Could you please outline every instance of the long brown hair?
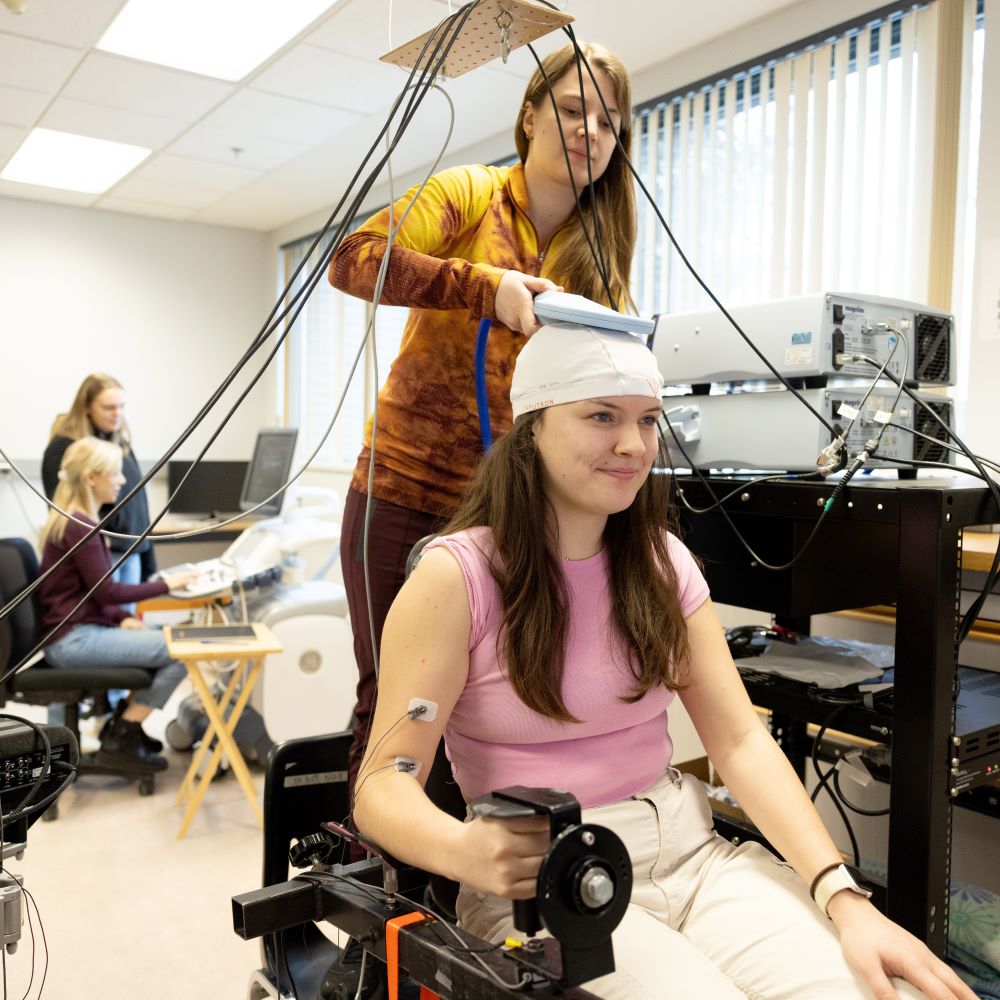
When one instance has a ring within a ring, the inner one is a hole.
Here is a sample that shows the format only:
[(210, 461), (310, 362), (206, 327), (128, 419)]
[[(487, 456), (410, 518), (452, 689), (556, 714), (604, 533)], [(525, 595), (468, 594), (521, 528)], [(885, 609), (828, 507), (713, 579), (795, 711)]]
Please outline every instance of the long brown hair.
[[(91, 517), (97, 514), (99, 505), (95, 501), (92, 490), (85, 480), (87, 473), (121, 472), (123, 454), (121, 448), (112, 442), (86, 436), (73, 442), (64, 453), (59, 473), (59, 480), (52, 501), (53, 505), (70, 514), (83, 513)], [(66, 519), (57, 510), (51, 510), (41, 532), (39, 544), (42, 549), (49, 539), (60, 541), (65, 533)]]
[[(544, 409), (521, 415), (508, 433), (497, 441), (485, 456), (463, 504), (442, 533), (486, 525), (491, 530), (496, 552), (488, 566), (502, 596), (504, 626), (497, 652), (515, 692), (528, 707), (548, 717), (567, 722), (578, 721), (568, 712), (562, 693), (568, 617), (566, 584), (557, 554), (533, 430)], [(678, 595), (677, 578), (668, 554), (666, 531), (677, 528), (667, 475), (656, 471), (649, 475), (630, 508), (609, 516), (604, 534), (614, 626), (633, 658), (634, 687), (626, 701), (635, 701), (660, 684), (675, 690), (681, 686), (680, 669), (688, 657), (687, 630)], [(665, 466), (663, 448), (653, 468)]]
[[(87, 436), (95, 436), (97, 431), (89, 416), (89, 410), (95, 399), (105, 390), (111, 388), (125, 390), (120, 382), (112, 376), (101, 373), (91, 373), (83, 380), (68, 412), (59, 415), (53, 423), (49, 438), (64, 437), (74, 441)], [(111, 436), (111, 440), (125, 451), (131, 447), (131, 436), (126, 422), (123, 418), (120, 428)]]
[[(632, 118), (630, 80), (626, 69), (618, 57), (602, 46), (585, 42), (579, 47), (595, 75), (602, 70), (614, 84), (621, 121), (619, 136), (621, 148), (616, 146), (604, 174), (593, 182), (594, 200), (588, 186), (579, 192), (583, 223), (577, 214), (569, 236), (550, 262), (553, 273), (559, 275), (570, 290), (596, 301), (607, 302), (607, 292), (597, 267), (583, 227), (595, 239), (595, 215), (601, 237), (600, 241), (607, 265), (610, 288), (616, 303), (636, 309), (628, 286), (636, 241), (637, 224), (633, 182), (622, 152), (631, 148)], [(515, 144), (522, 163), (527, 161), (529, 143), (522, 126), (528, 103), (537, 108), (550, 99), (550, 87), (569, 72), (578, 73), (576, 50), (572, 43), (546, 56), (542, 61), (543, 72), (537, 68), (528, 82), (515, 127)], [(579, 66), (585, 81), (589, 76), (586, 66)]]

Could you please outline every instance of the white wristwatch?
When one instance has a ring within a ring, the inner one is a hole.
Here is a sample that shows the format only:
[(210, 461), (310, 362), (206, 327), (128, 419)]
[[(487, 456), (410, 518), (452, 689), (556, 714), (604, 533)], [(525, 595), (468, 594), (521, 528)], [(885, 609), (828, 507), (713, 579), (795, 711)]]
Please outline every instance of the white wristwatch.
[(829, 869), (816, 881), (813, 891), (813, 898), (819, 908), (824, 915), (829, 916), (827, 909), (830, 901), (835, 894), (843, 890), (849, 890), (866, 898), (871, 898), (872, 893), (857, 883), (848, 868), (842, 863)]

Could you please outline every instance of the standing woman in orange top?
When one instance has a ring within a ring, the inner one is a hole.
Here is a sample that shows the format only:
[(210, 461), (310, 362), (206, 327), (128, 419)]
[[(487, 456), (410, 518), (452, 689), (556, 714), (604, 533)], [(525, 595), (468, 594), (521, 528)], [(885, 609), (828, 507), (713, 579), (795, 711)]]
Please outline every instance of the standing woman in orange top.
[[(559, 287), (607, 303), (608, 294), (588, 243), (587, 233), (602, 253), (611, 294), (620, 309), (632, 303), (627, 284), (635, 244), (636, 220), (632, 182), (616, 137), (628, 150), (631, 136), (631, 94), (628, 74), (617, 56), (597, 44), (580, 46), (600, 87), (600, 96), (585, 66), (579, 69), (572, 44), (548, 55), (529, 81), (513, 131), (520, 162), (507, 167), (473, 165), (448, 169), (431, 178), (396, 234), (380, 303), (411, 307), (399, 354), (379, 395), (373, 478), (369, 488), (370, 422), (344, 509), (342, 560), (360, 674), (349, 779), (353, 788), (374, 706), (375, 670), (363, 568), (363, 522), (370, 488), (372, 509), (367, 545), (375, 642), (379, 642), (386, 613), (401, 585), (407, 557), (416, 540), (439, 529), (457, 509), (482, 453), (474, 374), (474, 352), (480, 319), (493, 319), (485, 365), (487, 393), (494, 437), (506, 432), (512, 424), (509, 393), (514, 361), (525, 340), (539, 328), (531, 306), (534, 294)], [(346, 238), (331, 260), (330, 282), (340, 290), (371, 300), (386, 247), (390, 213), (387, 207)], [(399, 220), (417, 190), (412, 188), (392, 207), (392, 220)]]

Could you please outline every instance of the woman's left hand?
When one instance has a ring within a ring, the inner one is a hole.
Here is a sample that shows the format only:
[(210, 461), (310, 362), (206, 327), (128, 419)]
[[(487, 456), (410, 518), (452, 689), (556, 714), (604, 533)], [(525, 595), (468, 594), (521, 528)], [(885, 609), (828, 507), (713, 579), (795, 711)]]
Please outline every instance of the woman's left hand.
[(142, 630), (148, 628), (141, 620), (134, 617), (129, 617), (124, 619), (120, 622), (119, 627), (132, 630)]
[(828, 911), (839, 931), (843, 950), (848, 963), (865, 979), (877, 1000), (899, 1000), (899, 995), (889, 980), (893, 977), (904, 980), (917, 988), (931, 1000), (976, 1000), (976, 995), (947, 964), (939, 959), (919, 940), (879, 912), (870, 902), (850, 891), (841, 891), (830, 900)]

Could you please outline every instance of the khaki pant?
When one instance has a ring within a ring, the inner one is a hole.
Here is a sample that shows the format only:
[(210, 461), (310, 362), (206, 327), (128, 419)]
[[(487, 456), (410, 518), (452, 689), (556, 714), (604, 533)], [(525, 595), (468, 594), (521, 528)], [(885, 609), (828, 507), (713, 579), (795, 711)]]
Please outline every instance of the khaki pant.
[[(735, 846), (714, 833), (708, 799), (699, 781), (671, 770), (650, 789), (628, 800), (583, 811), (583, 822), (610, 827), (624, 842), (632, 859), (634, 880), (631, 903), (613, 938), (616, 972), (587, 983), (583, 988), (609, 1000), (870, 1000), (872, 993), (846, 965), (833, 924), (819, 913), (800, 877), (757, 844)], [(463, 887), (456, 906), (462, 928), (494, 942), (513, 932), (510, 901)], [(894, 983), (902, 998), (916, 998), (924, 995), (898, 980)]]

